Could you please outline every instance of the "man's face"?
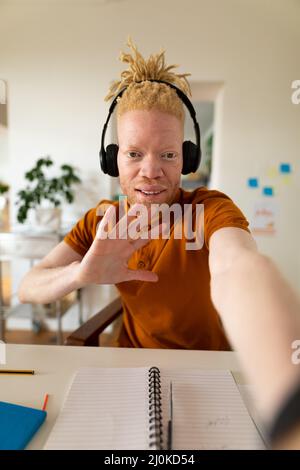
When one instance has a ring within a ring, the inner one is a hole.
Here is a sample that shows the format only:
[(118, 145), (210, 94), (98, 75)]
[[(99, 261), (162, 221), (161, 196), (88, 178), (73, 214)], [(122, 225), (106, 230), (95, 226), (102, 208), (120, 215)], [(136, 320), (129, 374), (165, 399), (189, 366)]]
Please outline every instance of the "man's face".
[(180, 184), (180, 178), (182, 167), (183, 124), (177, 117), (157, 110), (135, 110), (124, 113), (118, 120), (118, 139), (119, 145), (118, 164), (122, 194), (127, 195), (130, 205), (137, 203), (148, 205), (152, 203), (160, 204), (164, 203), (171, 204), (174, 200)]

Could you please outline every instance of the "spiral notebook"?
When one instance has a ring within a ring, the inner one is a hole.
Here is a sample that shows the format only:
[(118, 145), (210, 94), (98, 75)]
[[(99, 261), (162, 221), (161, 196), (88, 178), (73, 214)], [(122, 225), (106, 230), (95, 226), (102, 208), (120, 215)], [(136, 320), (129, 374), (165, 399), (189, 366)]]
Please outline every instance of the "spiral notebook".
[(167, 441), (167, 427), (169, 416), (169, 388), (172, 381), (173, 413), (173, 449), (263, 449), (265, 446), (255, 424), (249, 414), (230, 371), (188, 369), (184, 370), (151, 368), (85, 368), (78, 371), (72, 383), (64, 404), (46, 444), (45, 449), (104, 449), (108, 450), (121, 449), (166, 449)]

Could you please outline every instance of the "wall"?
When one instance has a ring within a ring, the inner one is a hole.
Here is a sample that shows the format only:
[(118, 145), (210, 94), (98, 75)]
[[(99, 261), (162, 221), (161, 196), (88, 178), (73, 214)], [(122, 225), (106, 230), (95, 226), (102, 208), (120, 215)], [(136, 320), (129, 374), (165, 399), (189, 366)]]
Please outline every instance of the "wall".
[(84, 199), (82, 194), (77, 197), (80, 212), (109, 192), (110, 180), (99, 172), (98, 154), (101, 125), (106, 115), (107, 107), (103, 100), (111, 80), (118, 76), (122, 67), (117, 58), (129, 32), (145, 55), (157, 51), (162, 46), (167, 49), (167, 62), (181, 64), (180, 72), (191, 71), (193, 81), (222, 82), (223, 86), (216, 111), (217, 140), (215, 146), (213, 173), (213, 186), (227, 192), (250, 218), (255, 195), (245, 188), (247, 176), (264, 175), (269, 164), (284, 161), (292, 162), (294, 170), (294, 183), (285, 189), (278, 200), (280, 208), (280, 228), (275, 238), (258, 238), (259, 247), (275, 259), (292, 283), (300, 290), (300, 251), (296, 242), (300, 224), (297, 206), (299, 196), (299, 182), (300, 107), (291, 103), (291, 81), (300, 78), (299, 55), (300, 33), (300, 2), (296, 0), (184, 0), (167, 0), (79, 1), (25, 1), (0, 1), (1, 28), (0, 33), (0, 78), (7, 80), (9, 92), (9, 127), (7, 131), (0, 130), (0, 173), (12, 181), (14, 192), (21, 185), (23, 172), (41, 155), (50, 154), (58, 162), (70, 161), (79, 167), (87, 189), (93, 187), (90, 195)]

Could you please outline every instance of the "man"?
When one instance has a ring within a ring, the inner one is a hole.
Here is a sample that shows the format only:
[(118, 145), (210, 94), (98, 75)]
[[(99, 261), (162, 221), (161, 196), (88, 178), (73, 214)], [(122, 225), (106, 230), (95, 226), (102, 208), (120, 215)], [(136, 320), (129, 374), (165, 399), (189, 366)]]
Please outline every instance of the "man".
[[(65, 295), (75, 289), (90, 284), (116, 284), (121, 294), (123, 305), (123, 325), (119, 341), (119, 346), (130, 347), (203, 349), (225, 350), (230, 348), (214, 303), (222, 308), (222, 302), (228, 301), (229, 290), (223, 280), (233, 270), (236, 261), (248, 256), (251, 262), (255, 259), (259, 263), (264, 258), (257, 254), (255, 243), (248, 230), (248, 223), (242, 213), (225, 194), (202, 187), (190, 193), (180, 189), (180, 179), (182, 168), (188, 163), (183, 144), (184, 110), (182, 100), (174, 88), (167, 84), (174, 85), (187, 95), (189, 90), (185, 75), (177, 75), (171, 71), (174, 66), (165, 66), (163, 53), (152, 56), (146, 62), (133, 44), (129, 42), (133, 55), (125, 54), (120, 57), (130, 64), (129, 69), (122, 73), (120, 82), (113, 86), (109, 98), (125, 88), (117, 104), (118, 153), (115, 164), (120, 177), (121, 189), (127, 197), (131, 211), (137, 202), (149, 208), (154, 204), (179, 204), (182, 208), (189, 204), (194, 209), (197, 204), (204, 204), (204, 243), (201, 249), (190, 251), (186, 249), (184, 236), (181, 240), (175, 238), (173, 228), (169, 239), (123, 239), (119, 237), (112, 239), (103, 237), (104, 227), (113, 215), (109, 209), (103, 217), (99, 215), (104, 204), (113, 204), (109, 201), (101, 201), (97, 207), (88, 211), (61, 243), (25, 276), (18, 291), (21, 302), (48, 303)], [(130, 216), (126, 224), (133, 223)]]

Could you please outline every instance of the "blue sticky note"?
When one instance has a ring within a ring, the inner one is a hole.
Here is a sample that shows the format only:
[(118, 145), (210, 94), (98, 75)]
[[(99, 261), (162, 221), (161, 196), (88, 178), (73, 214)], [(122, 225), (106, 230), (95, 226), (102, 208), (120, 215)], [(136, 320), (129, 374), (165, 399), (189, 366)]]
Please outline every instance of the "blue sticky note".
[(279, 169), (280, 173), (291, 173), (291, 165), (287, 163), (282, 163), (281, 165), (280, 163)]
[(248, 186), (252, 188), (255, 188), (259, 186), (258, 182), (258, 178), (248, 178)]
[(271, 187), (263, 187), (263, 195), (269, 196), (273, 196), (274, 195), (273, 188)]
[(22, 406), (4, 402), (0, 402), (0, 450), (19, 450), (24, 449), (33, 436), (45, 420), (47, 412), (42, 410)]

